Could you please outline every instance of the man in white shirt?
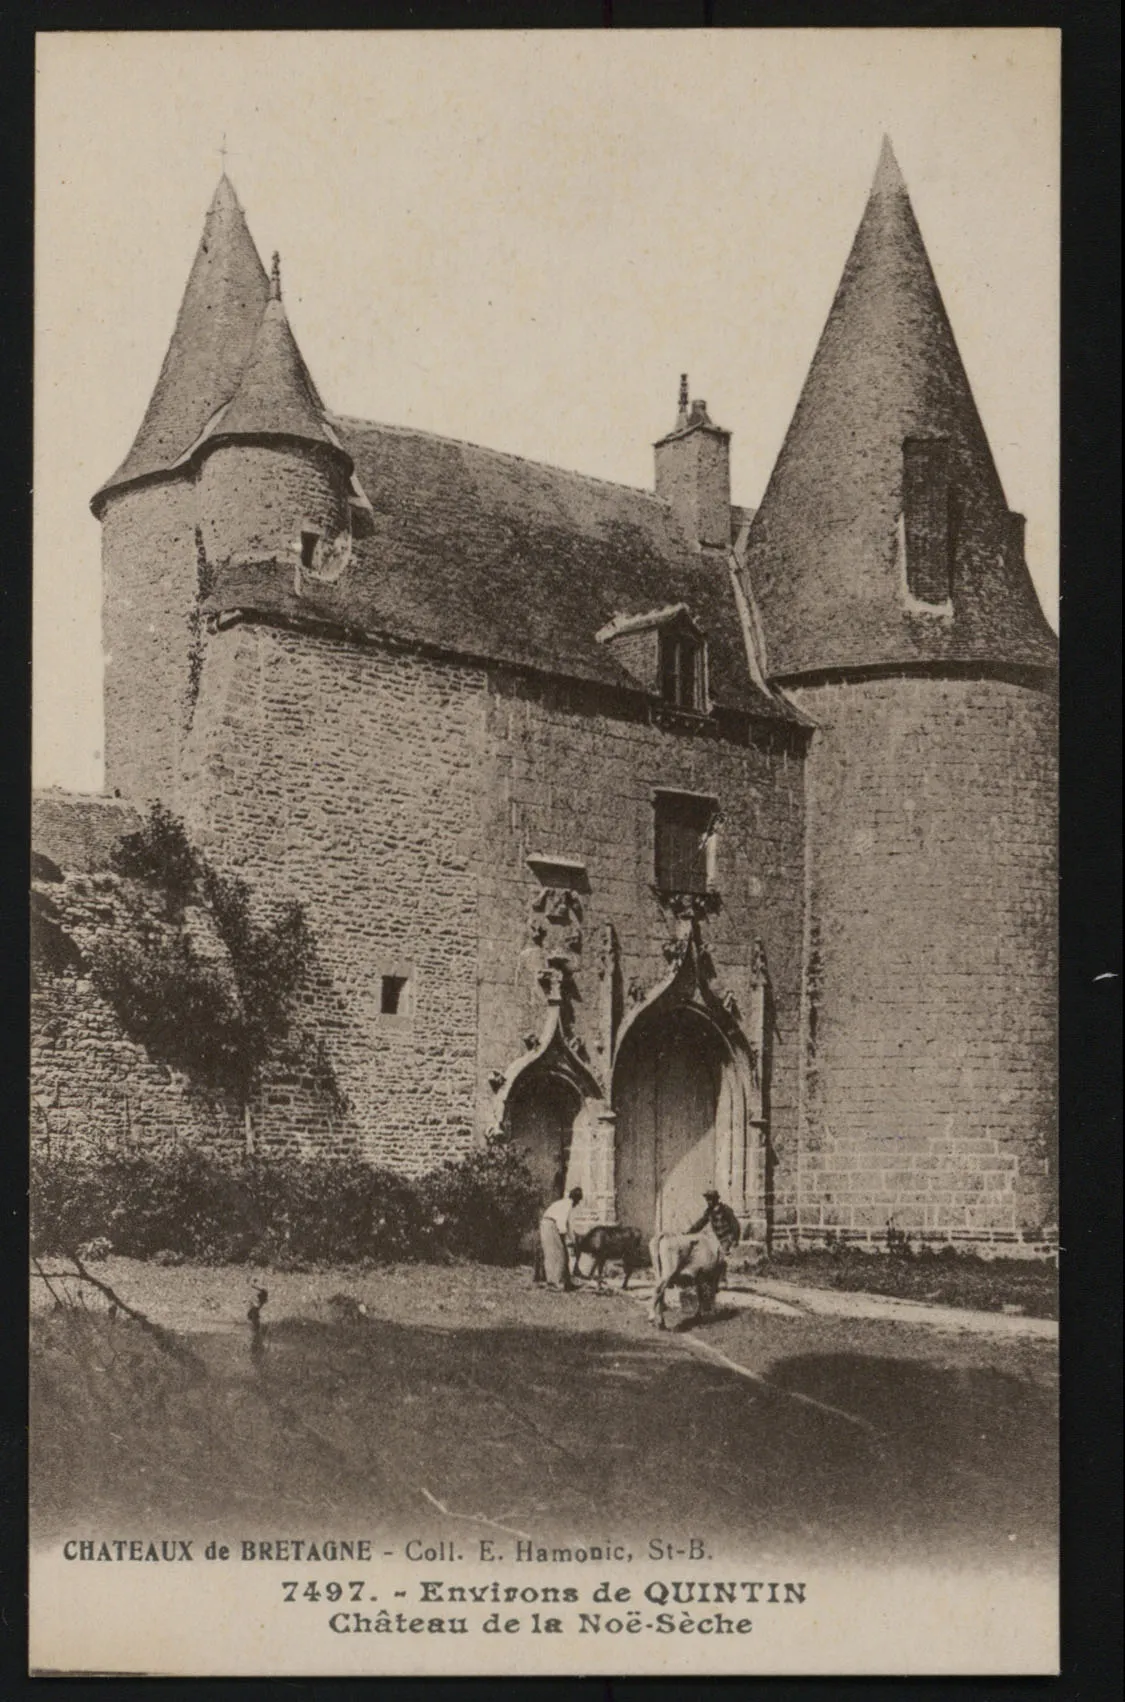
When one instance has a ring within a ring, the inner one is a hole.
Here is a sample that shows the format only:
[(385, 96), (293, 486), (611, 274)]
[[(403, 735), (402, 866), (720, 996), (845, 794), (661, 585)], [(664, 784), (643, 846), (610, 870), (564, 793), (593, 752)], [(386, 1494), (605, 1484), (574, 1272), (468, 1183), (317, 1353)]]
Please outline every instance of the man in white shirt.
[(548, 1286), (569, 1292), (574, 1286), (571, 1273), (575, 1242), (571, 1224), (573, 1211), (583, 1198), (583, 1190), (575, 1186), (567, 1194), (547, 1207), (540, 1221), (540, 1233), (545, 1279)]

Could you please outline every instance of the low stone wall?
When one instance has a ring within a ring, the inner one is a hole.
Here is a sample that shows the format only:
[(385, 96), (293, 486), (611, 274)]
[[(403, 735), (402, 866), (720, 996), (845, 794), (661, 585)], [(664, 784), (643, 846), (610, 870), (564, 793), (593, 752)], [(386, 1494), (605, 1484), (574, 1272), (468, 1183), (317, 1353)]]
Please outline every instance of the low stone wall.
[[(30, 1011), (31, 1135), (33, 1152), (54, 1156), (77, 1151), (92, 1157), (120, 1148), (183, 1143), (240, 1150), (245, 1137), (241, 1111), (204, 1095), (186, 1079), (151, 1059), (144, 1047), (125, 1036), (115, 1012), (97, 990), (89, 973), (89, 954), (98, 935), (114, 926), (120, 904), (120, 881), (106, 871), (68, 874), (34, 881), (33, 896), (57, 922), (84, 961), (62, 970), (36, 968)], [(44, 841), (61, 850), (58, 833)], [(89, 813), (77, 804), (76, 818)]]

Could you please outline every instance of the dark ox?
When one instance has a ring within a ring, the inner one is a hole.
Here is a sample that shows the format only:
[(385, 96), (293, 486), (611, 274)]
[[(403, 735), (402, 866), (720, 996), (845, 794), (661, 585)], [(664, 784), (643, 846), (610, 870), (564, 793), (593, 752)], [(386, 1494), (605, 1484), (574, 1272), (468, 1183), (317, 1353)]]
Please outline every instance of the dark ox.
[(726, 1273), (726, 1257), (717, 1235), (708, 1227), (696, 1234), (659, 1234), (650, 1243), (651, 1260), (655, 1283), (649, 1319), (660, 1329), (665, 1329), (665, 1295), (669, 1286), (694, 1290), (699, 1318), (705, 1318), (713, 1314), (718, 1289)]
[(604, 1265), (610, 1260), (620, 1261), (623, 1269), (622, 1289), (627, 1288), (630, 1274), (647, 1266), (648, 1258), (641, 1231), (623, 1226), (596, 1225), (577, 1238), (575, 1264), (577, 1274), (583, 1254), (592, 1261), (587, 1277), (595, 1280), (599, 1288), (603, 1286)]

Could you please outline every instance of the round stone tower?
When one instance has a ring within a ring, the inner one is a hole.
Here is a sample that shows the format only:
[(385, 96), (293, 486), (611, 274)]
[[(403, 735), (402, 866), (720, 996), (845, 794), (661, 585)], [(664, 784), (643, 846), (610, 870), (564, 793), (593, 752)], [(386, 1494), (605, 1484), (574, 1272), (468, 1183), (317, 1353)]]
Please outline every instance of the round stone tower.
[(868, 204), (784, 446), (751, 529), (744, 573), (763, 626), (769, 675), (816, 725), (807, 765), (806, 918), (800, 1157), (788, 1214), (796, 1240), (894, 1241), (975, 1243), (1010, 1252), (1042, 1248), (1055, 1217), (1056, 645), (1026, 570), (1022, 518), (1009, 511), (899, 169), (886, 142)]
[(292, 335), (281, 299), (279, 265), (267, 277), (231, 183), (224, 174), (212, 200), (162, 370), (135, 442), (124, 462), (93, 498), (92, 509), (102, 524), (106, 789), (136, 802), (175, 798), (183, 738), (190, 722), (203, 645), (201, 608), (222, 572), (279, 571), (299, 593), (301, 574), (335, 580), (347, 564), (351, 549), (352, 461), (329, 426), (319, 395)]
[(353, 464), (325, 420), (323, 406), (294, 339), (281, 298), (279, 260), (275, 254), (268, 299), (237, 389), (228, 405), (214, 418), (198, 451), (199, 519), (202, 553), (212, 572), (265, 561), (292, 564), (295, 571), (335, 578), (347, 563), (351, 542), (349, 484)]
[(102, 524), (105, 771), (107, 790), (136, 801), (169, 796), (174, 783), (184, 710), (184, 690), (199, 594), (199, 553), (192, 453), (216, 413), (229, 401), (237, 387), (268, 298), (270, 284), (229, 179), (223, 175), (212, 199), (161, 372), (135, 441), (123, 463), (92, 499), (92, 510)]

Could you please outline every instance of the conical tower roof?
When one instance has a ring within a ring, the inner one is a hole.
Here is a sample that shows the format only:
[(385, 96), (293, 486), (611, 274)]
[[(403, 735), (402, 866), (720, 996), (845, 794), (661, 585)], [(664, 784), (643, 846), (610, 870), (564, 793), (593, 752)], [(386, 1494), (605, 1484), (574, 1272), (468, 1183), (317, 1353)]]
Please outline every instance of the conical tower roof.
[(93, 498), (95, 513), (106, 495), (124, 485), (169, 470), (190, 450), (216, 411), (234, 395), (269, 295), (269, 282), (230, 180), (223, 174), (212, 199), (161, 372), (133, 446), (125, 460)]
[(279, 261), (275, 254), (269, 297), (233, 398), (208, 433), (208, 441), (238, 437), (282, 437), (330, 445), (350, 461), (326, 422), (322, 403), (294, 337), (281, 299)]
[[(1053, 664), (1057, 648), (1025, 566), (1020, 523), (1010, 513), (898, 164), (885, 140), (870, 196), (798, 405), (748, 540), (746, 568), (762, 616), (770, 677), (783, 678), (829, 670), (931, 661), (987, 661), (1020, 666)], [(939, 439), (947, 443), (951, 507), (950, 599), (941, 612), (921, 608), (907, 592), (902, 533), (904, 443), (906, 439)]]

